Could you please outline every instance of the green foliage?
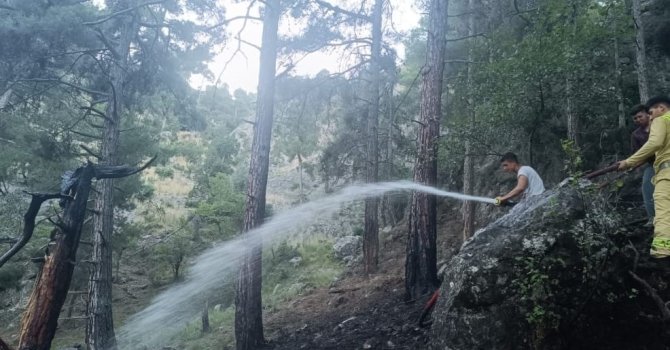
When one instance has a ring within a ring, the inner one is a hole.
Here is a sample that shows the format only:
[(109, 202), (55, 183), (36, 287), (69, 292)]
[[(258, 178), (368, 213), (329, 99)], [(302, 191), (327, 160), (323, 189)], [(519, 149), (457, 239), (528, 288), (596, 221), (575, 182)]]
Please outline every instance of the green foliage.
[[(329, 285), (336, 277), (340, 275), (343, 269), (342, 265), (334, 258), (332, 250), (332, 241), (323, 237), (311, 237), (310, 239), (297, 243), (282, 242), (272, 249), (270, 254), (265, 253), (263, 268), (263, 294), (264, 306), (270, 309), (280, 308), (288, 301), (312, 289)], [(300, 262), (290, 262), (294, 258), (299, 258)]]
[(216, 231), (212, 233), (219, 239), (229, 238), (241, 231), (244, 209), (244, 195), (239, 190), (235, 189), (229, 176), (222, 173), (219, 173), (207, 179), (206, 188), (200, 190), (206, 193), (206, 198), (199, 203), (195, 211), (196, 214), (202, 218), (208, 223), (216, 227)]
[(549, 259), (543, 259), (531, 256), (516, 258), (522, 270), (521, 274), (522, 278), (513, 281), (513, 285), (518, 289), (521, 296), (521, 300), (527, 304), (526, 319), (531, 326), (537, 328), (545, 328), (556, 329), (560, 323), (560, 316), (554, 310), (546, 308), (554, 297), (555, 299), (556, 287), (559, 281), (550, 279), (550, 271), (554, 263), (560, 263), (559, 259), (553, 262)]
[(17, 263), (9, 262), (0, 269), (0, 292), (10, 289), (18, 289), (20, 286), (20, 281), (24, 273), (24, 269)]
[(170, 167), (160, 166), (162, 167), (157, 167), (155, 170), (156, 174), (161, 178), (172, 178), (174, 175), (174, 171)]
[(201, 324), (200, 320), (194, 321), (187, 326), (185, 330), (173, 337), (175, 345), (180, 349), (195, 350), (200, 350), (219, 349), (231, 347), (234, 343), (234, 339), (233, 324), (235, 311), (233, 307), (229, 307), (219, 311), (209, 308), (209, 319), (212, 330), (210, 333), (204, 334), (201, 331)]
[(581, 174), (580, 170), (582, 166), (582, 157), (580, 151), (573, 140), (563, 139), (565, 140), (561, 140), (561, 146), (563, 151), (566, 155), (566, 161), (565, 159), (564, 169), (567, 173), (576, 178), (580, 176)]
[(160, 243), (153, 247), (151, 253), (152, 268), (149, 273), (150, 279), (154, 285), (160, 285), (172, 282), (176, 282), (183, 276), (187, 258), (193, 254), (196, 248), (196, 243), (193, 239), (191, 233), (186, 230), (179, 230), (181, 231), (171, 233), (171, 235), (162, 239)]

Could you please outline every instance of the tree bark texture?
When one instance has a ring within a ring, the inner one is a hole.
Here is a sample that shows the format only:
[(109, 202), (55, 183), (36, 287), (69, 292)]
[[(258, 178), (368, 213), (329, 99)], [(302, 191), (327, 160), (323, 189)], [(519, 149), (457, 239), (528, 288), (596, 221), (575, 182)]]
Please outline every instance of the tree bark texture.
[(206, 302), (203, 310), (201, 316), (202, 327), (201, 328), (201, 333), (209, 333), (211, 330), (209, 319), (208, 308), (208, 302)]
[(635, 49), (636, 55), (636, 62), (639, 94), (641, 103), (645, 103), (649, 98), (649, 85), (647, 71), (647, 65), (646, 46), (644, 34), (644, 24), (642, 20), (641, 4), (641, 0), (632, 0), (632, 13), (636, 30), (636, 45)]
[(51, 234), (52, 239), (47, 249), (44, 264), (36, 280), (35, 285), (20, 324), (19, 350), (50, 350), (52, 340), (55, 334), (60, 311), (66, 299), (76, 261), (76, 256), (91, 186), (91, 181), (95, 174), (94, 167), (91, 163), (81, 168), (75, 190), (69, 194), (74, 198), (66, 201), (63, 214)]
[[(442, 115), (441, 102), (446, 40), (447, 10), (448, 0), (431, 0), (429, 12), (426, 65), (422, 68), (422, 77), (419, 130), (418, 132), (417, 159), (415, 164), (413, 181), (433, 187), (436, 183), (437, 169), (437, 157), (440, 119)], [(406, 299), (413, 300), (418, 296), (428, 293), (438, 286), (436, 259), (436, 200), (434, 196), (416, 192), (412, 196), (410, 210), (408, 240), (406, 248), (405, 279)]]
[[(279, 0), (267, 0), (264, 5), (262, 43), (260, 57), (259, 79), (256, 116), (249, 171), (244, 224), (244, 232), (248, 231), (262, 224), (265, 214), (266, 191), (269, 165), (275, 89), (275, 82), (278, 36), (278, 25), (281, 14), (281, 4)], [(262, 280), (262, 248), (260, 243), (251, 245), (248, 253), (241, 263), (238, 275), (236, 295), (235, 324), (236, 346), (237, 350), (250, 350), (260, 348), (264, 342), (262, 318), (262, 298), (261, 294)]]
[[(574, 88), (575, 74), (573, 70), (570, 70), (567, 74), (565, 79), (566, 99), (566, 111), (567, 137), (568, 140), (572, 141), (575, 148), (579, 150), (579, 117), (575, 110), (575, 97)], [(571, 28), (570, 35), (570, 39), (566, 41), (566, 51), (570, 53), (569, 57), (575, 57), (576, 55), (574, 44), (577, 31), (577, 18), (578, 4), (573, 0), (570, 1), (571, 13), (568, 19), (568, 24)]]
[[(614, 62), (615, 77), (616, 77), (615, 87), (617, 100), (618, 114), (618, 127), (622, 129), (626, 128), (626, 117), (624, 100), (623, 91), (622, 73), (621, 64), (619, 43), (618, 38), (615, 36), (613, 40)], [(614, 33), (617, 33), (616, 29)]]
[[(375, 0), (372, 18), (372, 35), (371, 62), (370, 103), (367, 122), (367, 156), (366, 179), (366, 183), (374, 183), (378, 181), (378, 124), (380, 107), (381, 55), (382, 29), (382, 18), (383, 0)], [(367, 198), (365, 203), (363, 250), (364, 269), (366, 274), (374, 273), (377, 269), (378, 261), (379, 241), (378, 237), (379, 225), (379, 221), (378, 208), (379, 202), (378, 198)]]
[[(465, 150), (463, 180), (463, 194), (473, 195), (474, 191), (474, 165), (472, 141), (468, 136), (465, 142)], [(463, 229), (463, 242), (473, 235), (475, 227), (475, 201), (464, 201), (462, 207)], [(467, 67), (467, 109), (470, 133), (474, 131), (476, 114), (475, 116), (473, 93), (473, 65), (468, 63)], [(468, 36), (473, 36), (475, 33), (475, 0), (468, 0), (468, 6), (470, 14), (468, 17)], [(470, 39), (468, 51), (468, 62), (471, 62), (474, 60), (474, 39)]]
[[(116, 342), (113, 321), (112, 301), (113, 259), (112, 245), (114, 204), (113, 199), (114, 184), (112, 179), (105, 179), (98, 182), (98, 195), (95, 202), (95, 212), (93, 220), (93, 239), (94, 243), (91, 259), (94, 263), (91, 268), (87, 311), (88, 319), (86, 330), (86, 342), (89, 350), (116, 350)], [(111, 90), (105, 113), (104, 128), (101, 149), (101, 164), (108, 165), (114, 165), (118, 163), (118, 153), (122, 110), (124, 94), (123, 89), (128, 76), (127, 64), (131, 43), (137, 31), (134, 15), (131, 11), (129, 15), (120, 17), (120, 37), (116, 50), (118, 56), (111, 66), (110, 71), (110, 82)], [(125, 1), (120, 1), (116, 11), (127, 9), (130, 5)]]

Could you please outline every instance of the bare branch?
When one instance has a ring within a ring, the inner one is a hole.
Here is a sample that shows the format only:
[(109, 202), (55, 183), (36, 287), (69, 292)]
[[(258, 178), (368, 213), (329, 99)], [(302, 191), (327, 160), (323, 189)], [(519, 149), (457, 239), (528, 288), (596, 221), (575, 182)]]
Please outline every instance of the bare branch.
[(234, 21), (241, 20), (253, 20), (262, 21), (262, 18), (253, 16), (245, 15), (243, 16), (238, 16), (232, 17), (221, 22), (213, 25), (207, 28), (209, 30), (215, 29), (219, 27), (224, 26)]
[(125, 165), (117, 166), (108, 166), (98, 165), (94, 167), (95, 175), (96, 179), (116, 178), (120, 178), (125, 177), (141, 172), (147, 168), (156, 160), (157, 156), (154, 156), (146, 163), (142, 166), (138, 168)]
[(242, 43), (252, 47), (260, 51), (261, 49), (261, 47), (257, 45), (242, 39), (238, 37), (237, 39)]
[(102, 158), (102, 156), (96, 153), (88, 147), (82, 144), (78, 145), (88, 154), (94, 157), (99, 160), (103, 159)]
[(448, 39), (445, 41), (450, 42), (455, 42), (469, 39), (477, 37), (486, 37), (486, 34), (484, 33), (477, 33), (479, 34), (475, 34), (457, 38), (452, 39)]
[(70, 130), (68, 131), (77, 135), (94, 139), (102, 139), (102, 137), (100, 136), (93, 135), (81, 132), (74, 130)]
[(632, 271), (628, 271), (629, 275), (639, 283), (643, 286), (649, 296), (653, 299), (657, 306), (662, 316), (662, 320), (665, 321), (670, 320), (670, 310), (666, 304), (661, 298), (653, 287), (650, 286), (647, 282)]
[(95, 31), (98, 38), (105, 46), (111, 53), (113, 57), (117, 59), (121, 59), (120, 55), (116, 49), (116, 46), (111, 43), (104, 34), (98, 27)]
[(151, 1), (144, 3), (139, 4), (135, 6), (122, 10), (116, 12), (95, 21), (87, 22), (81, 24), (88, 25), (97, 25), (105, 22), (114, 18), (118, 16), (135, 10), (143, 7), (162, 3), (167, 0), (154, 0), (156, 1)]
[(35, 226), (35, 219), (41, 207), (42, 203), (48, 200), (62, 197), (61, 193), (29, 193), (32, 197), (29, 207), (24, 217), (24, 221), (22, 235), (12, 247), (4, 254), (0, 258), (0, 267), (1, 267), (26, 245), (32, 236)]
[(244, 21), (241, 27), (236, 36), (237, 41), (238, 39), (237, 47), (229, 59), (225, 62), (223, 67), (217, 78), (215, 85), (218, 86), (222, 76), (227, 67), (237, 55), (238, 53), (245, 57), (248, 61), (248, 59), (241, 49), (242, 40), (241, 37), (242, 32), (245, 30), (247, 23), (248, 19), (251, 18), (250, 13), (252, 9), (255, 4), (256, 0), (252, 0), (247, 7), (246, 12), (243, 19)]
[(369, 16), (358, 13), (343, 9), (339, 7), (322, 0), (315, 0), (316, 3), (321, 6), (338, 14), (346, 15), (347, 16), (358, 19), (368, 22), (371, 22), (371, 18)]
[(59, 79), (43, 78), (32, 78), (30, 79), (22, 79), (17, 81), (24, 82), (28, 82), (49, 83), (53, 83), (62, 84), (84, 92), (94, 95), (108, 96), (108, 93), (100, 91), (90, 89), (73, 84)]
[(478, 63), (473, 61), (465, 59), (454, 59), (450, 60), (445, 60), (445, 63), (456, 63), (471, 64)]

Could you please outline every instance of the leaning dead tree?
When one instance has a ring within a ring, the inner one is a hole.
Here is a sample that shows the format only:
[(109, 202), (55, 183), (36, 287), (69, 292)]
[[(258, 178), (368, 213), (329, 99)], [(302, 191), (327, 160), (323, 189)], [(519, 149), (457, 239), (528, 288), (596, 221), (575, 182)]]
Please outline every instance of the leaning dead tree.
[(32, 235), (35, 227), (35, 219), (42, 203), (49, 199), (59, 198), (63, 212), (53, 223), (54, 227), (50, 234), (51, 240), (46, 249), (42, 268), (39, 274), (20, 325), (19, 350), (48, 350), (56, 331), (59, 314), (67, 296), (76, 260), (76, 255), (87, 210), (87, 204), (93, 179), (121, 178), (135, 174), (145, 169), (153, 162), (154, 158), (139, 168), (124, 166), (102, 166), (89, 163), (71, 172), (67, 172), (63, 179), (60, 193), (48, 194), (32, 194), (31, 204), (24, 218), (24, 228), (21, 238), (0, 259), (0, 266), (6, 262), (26, 244)]

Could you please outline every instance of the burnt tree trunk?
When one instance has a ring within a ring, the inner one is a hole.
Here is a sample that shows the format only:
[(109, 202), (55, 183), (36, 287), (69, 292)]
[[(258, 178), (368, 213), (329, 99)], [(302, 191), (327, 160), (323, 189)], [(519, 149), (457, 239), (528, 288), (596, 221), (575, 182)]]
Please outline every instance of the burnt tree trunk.
[(91, 163), (80, 169), (76, 186), (71, 194), (73, 200), (66, 200), (62, 217), (51, 232), (52, 239), (47, 249), (44, 264), (35, 283), (34, 288), (21, 321), (20, 327), (19, 350), (50, 350), (52, 340), (56, 331), (59, 314), (66, 299), (76, 261), (76, 256), (91, 186), (91, 182), (95, 175), (95, 170)]
[[(93, 239), (94, 243), (91, 259), (93, 263), (91, 268), (87, 312), (88, 320), (86, 328), (86, 343), (89, 350), (111, 350), (116, 349), (116, 342), (113, 322), (112, 301), (113, 259), (112, 244), (114, 203), (113, 199), (114, 183), (112, 179), (103, 179), (97, 184), (98, 194), (95, 203), (95, 212), (93, 220)], [(118, 55), (110, 70), (110, 79), (109, 83), (111, 87), (105, 113), (104, 128), (101, 149), (101, 163), (107, 165), (114, 165), (118, 163), (118, 151), (120, 140), (121, 115), (124, 95), (123, 91), (127, 74), (127, 62), (133, 38), (136, 32), (135, 18), (133, 14), (120, 17), (120, 37), (116, 49)], [(120, 1), (114, 12), (125, 10), (129, 7), (126, 1)]]
[(61, 197), (61, 204), (64, 208), (51, 233), (51, 240), (46, 251), (42, 268), (36, 280), (35, 285), (20, 324), (19, 349), (24, 350), (49, 350), (57, 327), (58, 318), (68, 294), (74, 268), (76, 264), (76, 255), (86, 212), (92, 179), (118, 178), (128, 176), (143, 170), (153, 162), (155, 158), (139, 169), (123, 166), (95, 166), (90, 163), (77, 169), (70, 177), (73, 181), (61, 194), (45, 195), (52, 197)]
[[(426, 65), (422, 68), (422, 78), (419, 127), (417, 148), (418, 152), (414, 170), (413, 181), (433, 187), (436, 183), (437, 169), (437, 156), (440, 120), (442, 115), (441, 102), (446, 40), (446, 24), (448, 0), (431, 0), (429, 10)], [(438, 286), (436, 254), (436, 201), (435, 196), (414, 192), (412, 196), (410, 210), (408, 240), (406, 250), (405, 277), (405, 296), (407, 300), (412, 300), (421, 295), (426, 294)]]
[[(381, 52), (382, 30), (381, 28), (383, 0), (376, 0), (374, 6), (372, 17), (372, 36), (371, 59), (370, 71), (371, 69), (370, 103), (367, 122), (367, 152), (366, 183), (375, 183), (378, 179), (378, 126), (380, 103), (380, 96), (381, 64), (380, 66)], [(379, 227), (378, 206), (380, 201), (376, 198), (367, 198), (365, 202), (363, 253), (364, 268), (366, 275), (376, 271), (378, 263), (379, 240), (378, 235)]]
[[(273, 119), (274, 98), (276, 66), (278, 39), (278, 24), (281, 13), (281, 5), (280, 0), (267, 0), (265, 4), (263, 18), (263, 29), (260, 59), (259, 79), (256, 116), (249, 171), (244, 222), (244, 232), (248, 231), (262, 224), (265, 214), (266, 194)], [(238, 275), (236, 294), (235, 323), (236, 349), (241, 350), (249, 350), (261, 348), (264, 342), (262, 318), (262, 298), (261, 294), (262, 280), (262, 247), (260, 243), (250, 245), (250, 250), (242, 260)]]

